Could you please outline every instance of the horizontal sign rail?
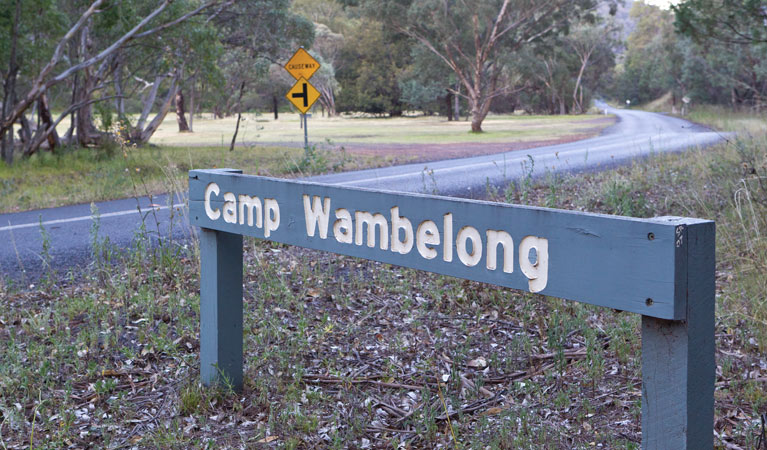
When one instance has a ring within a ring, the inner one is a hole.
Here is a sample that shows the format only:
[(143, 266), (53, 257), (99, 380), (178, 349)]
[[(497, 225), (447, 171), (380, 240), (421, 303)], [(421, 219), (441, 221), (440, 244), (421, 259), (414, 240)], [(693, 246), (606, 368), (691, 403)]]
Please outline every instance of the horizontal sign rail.
[(423, 195), (375, 191), (245, 175), (223, 170), (196, 170), (190, 172), (190, 215), (192, 224), (200, 227), (373, 260), (637, 313), (651, 317), (680, 320), (686, 317), (687, 268), (686, 221), (701, 222), (696, 219), (661, 218), (640, 219)]

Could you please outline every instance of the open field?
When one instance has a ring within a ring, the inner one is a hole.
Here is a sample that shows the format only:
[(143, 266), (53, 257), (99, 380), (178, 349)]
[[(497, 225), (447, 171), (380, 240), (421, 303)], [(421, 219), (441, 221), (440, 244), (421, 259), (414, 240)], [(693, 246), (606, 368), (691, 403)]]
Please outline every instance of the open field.
[[(198, 340), (199, 311), (197, 251), (170, 243), (151, 251), (144, 240), (125, 256), (114, 252), (94, 233), (95, 265), (84, 281), (70, 284), (47, 279), (39, 288), (0, 286), (0, 446), (10, 448), (112, 447), (165, 448), (461, 448), (484, 449), (554, 448), (639, 448), (641, 390), (639, 316), (391, 266), (247, 239), (245, 262), (245, 391), (238, 395), (224, 389), (206, 390), (199, 386)], [(714, 219), (717, 223), (717, 359), (715, 444), (718, 449), (763, 448), (765, 432), (761, 419), (767, 410), (767, 189), (762, 181), (767, 173), (767, 135), (759, 134), (697, 152), (660, 156), (606, 172), (522, 180), (487, 196), (500, 201), (636, 216), (682, 215)]]
[[(298, 127), (298, 115), (283, 114), (277, 122), (248, 114), (240, 130), (239, 144), (232, 153), (227, 149), (234, 129), (234, 118), (215, 120), (195, 119), (195, 133), (178, 133), (174, 116), (170, 114), (151, 142), (155, 144), (143, 148), (121, 147), (116, 144), (108, 148), (69, 150), (53, 155), (45, 153), (17, 162), (10, 168), (0, 161), (0, 213), (26, 210), (166, 192), (176, 185), (186, 186), (186, 172), (192, 168), (237, 167), (248, 173), (275, 176), (292, 176), (381, 166), (497, 152), (586, 138), (597, 134), (615, 120), (611, 117), (587, 115), (562, 117), (490, 116), (486, 122), (488, 133), (468, 134), (466, 122), (449, 122), (435, 117), (390, 119), (356, 118), (310, 119), (310, 129), (315, 151), (310, 158), (305, 158), (301, 131)], [(348, 142), (344, 148), (338, 142)]]
[[(309, 120), (308, 131), (311, 143), (321, 143), (330, 140), (336, 144), (415, 144), (493, 142), (522, 142), (559, 139), (573, 135), (594, 134), (612, 122), (612, 118), (596, 115), (554, 116), (490, 115), (483, 123), (483, 134), (469, 133), (470, 126), (468, 121), (448, 122), (444, 117), (426, 116), (391, 118), (338, 117), (328, 118), (314, 114)], [(179, 133), (174, 115), (168, 116), (151, 140), (153, 144), (178, 146), (191, 145), (229, 145), (236, 122), (236, 117), (213, 120), (209, 115), (194, 120), (194, 133)], [(275, 121), (272, 115), (244, 114), (237, 143), (243, 145), (258, 143), (291, 143), (303, 146), (303, 131), (300, 127), (299, 114), (283, 114)]]

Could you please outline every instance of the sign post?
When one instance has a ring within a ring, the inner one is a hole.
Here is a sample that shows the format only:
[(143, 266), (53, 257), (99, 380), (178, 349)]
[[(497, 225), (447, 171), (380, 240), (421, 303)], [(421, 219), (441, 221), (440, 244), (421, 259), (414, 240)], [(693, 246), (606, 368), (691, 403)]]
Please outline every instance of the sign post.
[(305, 50), (301, 46), (289, 60), (284, 67), (297, 81), (291, 89), (287, 92), (286, 97), (301, 113), (301, 121), (303, 126), (304, 134), (305, 149), (307, 156), (309, 151), (307, 126), (308, 128), (307, 112), (320, 96), (320, 93), (307, 80), (320, 68), (320, 64)]
[(242, 389), (243, 368), (242, 279), (242, 235), (351, 256), (592, 304), (642, 315), (642, 448), (712, 449), (713, 441), (715, 361), (714, 320), (715, 227), (712, 221), (673, 217), (642, 219), (423, 195), (388, 192), (244, 175), (231, 169), (189, 171), (189, 215), (191, 224), (201, 227), (201, 378), (206, 386), (226, 380), (236, 389)]

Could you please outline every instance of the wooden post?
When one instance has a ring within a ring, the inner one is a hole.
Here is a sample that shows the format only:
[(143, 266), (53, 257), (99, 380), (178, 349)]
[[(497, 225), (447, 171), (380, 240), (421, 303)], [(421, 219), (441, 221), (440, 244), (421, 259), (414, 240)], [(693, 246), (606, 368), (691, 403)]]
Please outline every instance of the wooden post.
[(683, 219), (677, 245), (686, 250), (685, 267), (678, 267), (676, 271), (686, 274), (686, 320), (678, 321), (642, 316), (642, 370), (643, 382), (642, 405), (642, 449), (713, 449), (715, 358), (714, 316), (715, 312), (715, 230), (713, 222)]
[(200, 236), (200, 263), (201, 267), (200, 290), (200, 351), (201, 363), (200, 370), (202, 383), (207, 386), (218, 383), (223, 383), (230, 386), (236, 391), (241, 391), (243, 382), (243, 288), (243, 239), (241, 235), (202, 228)]

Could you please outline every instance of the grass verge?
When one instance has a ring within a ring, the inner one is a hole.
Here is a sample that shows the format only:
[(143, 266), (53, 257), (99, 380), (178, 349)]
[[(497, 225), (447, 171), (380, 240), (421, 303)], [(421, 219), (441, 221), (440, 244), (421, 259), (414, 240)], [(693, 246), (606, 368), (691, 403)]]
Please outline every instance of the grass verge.
[(275, 147), (236, 147), (231, 153), (227, 148), (213, 147), (165, 147), (121, 148), (117, 145), (113, 148), (95, 148), (62, 150), (56, 154), (42, 153), (8, 166), (0, 162), (0, 213), (11, 212), (130, 197), (136, 195), (147, 195), (167, 192), (169, 179), (186, 188), (188, 171), (195, 168), (236, 167), (248, 173), (270, 176), (313, 173), (373, 166), (385, 164), (386, 159), (360, 156), (350, 159), (341, 148), (330, 145), (314, 146), (308, 159), (303, 148)]

